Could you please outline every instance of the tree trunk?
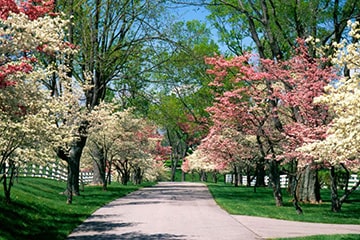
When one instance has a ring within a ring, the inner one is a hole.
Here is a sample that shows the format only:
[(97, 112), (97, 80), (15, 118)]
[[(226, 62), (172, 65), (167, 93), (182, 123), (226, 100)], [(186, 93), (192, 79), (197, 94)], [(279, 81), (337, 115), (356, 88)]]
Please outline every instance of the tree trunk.
[(296, 194), (296, 189), (298, 184), (298, 180), (296, 175), (297, 167), (297, 161), (295, 160), (291, 160), (289, 164), (289, 169), (287, 173), (288, 175), (288, 181), (287, 192), (292, 195)]
[(297, 176), (298, 182), (297, 191), (296, 189), (297, 199), (300, 201), (304, 202), (317, 203), (321, 202), (320, 189), (320, 184), (318, 178), (318, 171), (311, 166), (314, 166), (310, 164), (306, 166), (304, 170), (298, 171)]
[(179, 160), (178, 157), (175, 157), (175, 160), (172, 156), (171, 163), (171, 181), (174, 182), (175, 180), (177, 165)]
[(298, 178), (297, 180), (296, 176), (295, 176), (289, 175), (292, 176), (292, 181), (290, 182), (289, 180), (288, 185), (288, 192), (290, 188), (290, 190), (293, 197), (293, 206), (294, 206), (296, 211), (298, 214), (302, 214), (303, 212), (299, 204), (299, 201), (297, 197), (296, 191), (298, 183)]
[(239, 183), (238, 185), (239, 182), (238, 177), (238, 171), (237, 166), (233, 166), (234, 174), (233, 172), (234, 180), (234, 186), (237, 187), (238, 187)]
[(202, 182), (206, 182), (207, 180), (207, 173), (203, 170), (201, 170), (200, 175), (200, 181)]
[[(266, 186), (265, 183), (265, 175), (266, 177), (265, 165), (262, 163), (258, 164), (257, 163), (256, 169), (257, 167), (256, 172), (256, 186), (259, 187), (259, 186), (262, 187)], [(250, 183), (248, 183), (249, 185), (250, 187)]]
[(143, 173), (141, 168), (139, 167), (135, 167), (134, 172), (134, 183), (138, 185), (139, 184), (141, 184), (143, 176)]
[(79, 184), (80, 161), (82, 153), (84, 147), (86, 142), (86, 138), (82, 136), (82, 138), (76, 141), (71, 148), (69, 156), (68, 163), (70, 170), (70, 175), (72, 176), (68, 177), (72, 180), (70, 182), (71, 184), (71, 188), (73, 192), (73, 195), (80, 195)]
[[(130, 169), (128, 160), (123, 160), (125, 161), (117, 161), (117, 164), (114, 165), (120, 177), (120, 180), (123, 185), (127, 185), (127, 184), (130, 180)], [(118, 164), (120, 165), (117, 165)]]
[(182, 176), (181, 181), (186, 181), (186, 174), (183, 170), (182, 172)]
[(332, 205), (331, 210), (334, 212), (339, 212), (341, 209), (341, 204), (340, 200), (338, 196), (337, 185), (337, 180), (335, 171), (335, 167), (333, 165), (330, 169), (331, 188), (331, 199)]
[(92, 148), (93, 162), (93, 167), (94, 173), (92, 183), (94, 185), (102, 185), (104, 189), (104, 185), (106, 184), (106, 163), (107, 159), (105, 158), (105, 154), (103, 149), (95, 144), (93, 150)]
[(219, 182), (218, 181), (217, 171), (215, 171), (217, 170), (213, 171), (212, 175), (213, 179), (214, 184), (215, 183)]
[(5, 198), (5, 202), (8, 204), (10, 204), (11, 200), (11, 190), (10, 192), (11, 188), (11, 187), (10, 183), (8, 187), (7, 183), (7, 179), (6, 172), (3, 177), (3, 186)]
[(86, 143), (87, 138), (86, 135), (86, 131), (88, 123), (84, 121), (81, 124), (78, 130), (79, 138), (74, 141), (71, 146), (69, 151), (67, 153), (63, 148), (59, 147), (57, 150), (57, 156), (68, 163), (68, 171), (67, 184), (66, 193), (68, 197), (67, 203), (70, 204), (72, 203), (72, 195), (80, 195), (80, 187), (79, 183), (80, 179), (80, 161), (83, 149)]
[(67, 187), (65, 192), (67, 196), (67, 204), (72, 204), (73, 198), (73, 187), (74, 185), (73, 170), (70, 163), (68, 163), (68, 170), (67, 183)]
[(248, 172), (246, 177), (247, 181), (246, 186), (249, 187), (251, 186), (251, 182), (253, 178), (251, 177), (250, 172)]
[(13, 185), (16, 168), (14, 163), (13, 161), (9, 161), (9, 165), (7, 168), (5, 163), (3, 163), (2, 168), (3, 175), (2, 177), (3, 185), (5, 200), (6, 203), (9, 204), (11, 203), (11, 189)]
[(98, 161), (97, 160), (93, 160), (93, 178), (91, 184), (94, 185), (102, 185), (104, 183), (102, 179), (101, 175), (100, 171), (101, 172)]
[(126, 171), (124, 171), (121, 175), (121, 182), (123, 185), (127, 185), (130, 179), (130, 174)]
[(273, 160), (271, 160), (269, 164), (269, 179), (271, 186), (273, 190), (273, 194), (275, 199), (276, 206), (283, 206), (283, 202), (281, 189), (280, 178), (279, 168), (279, 164), (277, 161)]
[(105, 183), (109, 185), (111, 184), (112, 178), (111, 171), (112, 173), (112, 161), (108, 162), (108, 168), (107, 172), (106, 179)]

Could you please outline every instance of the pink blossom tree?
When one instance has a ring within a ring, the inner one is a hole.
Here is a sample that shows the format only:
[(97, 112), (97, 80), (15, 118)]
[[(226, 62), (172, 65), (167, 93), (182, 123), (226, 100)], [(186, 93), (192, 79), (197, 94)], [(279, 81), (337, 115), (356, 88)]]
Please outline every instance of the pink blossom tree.
[(313, 103), (313, 99), (321, 94), (325, 85), (335, 78), (332, 70), (326, 67), (326, 59), (315, 59), (310, 56), (304, 42), (299, 40), (299, 46), (291, 59), (286, 61), (279, 61), (260, 59), (251, 54), (235, 57), (229, 60), (219, 57), (207, 59), (207, 63), (214, 67), (207, 72), (215, 76), (211, 85), (220, 90), (225, 88), (229, 90), (222, 92), (220, 91), (213, 106), (208, 108), (214, 124), (212, 128), (220, 129), (233, 128), (245, 135), (256, 135), (256, 142), (262, 166), (267, 165), (271, 184), (274, 191), (274, 197), (278, 206), (282, 205), (282, 197), (279, 178), (280, 170), (279, 162), (286, 162), (295, 158), (304, 160), (303, 155), (295, 150), (305, 142), (324, 137), (324, 131), (328, 122), (328, 116), (326, 108)]

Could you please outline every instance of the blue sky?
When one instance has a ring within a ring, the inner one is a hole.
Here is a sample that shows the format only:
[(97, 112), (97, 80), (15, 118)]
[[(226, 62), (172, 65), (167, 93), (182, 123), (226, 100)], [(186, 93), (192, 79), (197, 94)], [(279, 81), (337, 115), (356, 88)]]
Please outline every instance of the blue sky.
[[(211, 24), (210, 23), (205, 17), (211, 13), (204, 7), (194, 6), (183, 6), (185, 7), (181, 7), (177, 8), (176, 15), (178, 15), (179, 19), (180, 20), (187, 21), (194, 20), (198, 20), (207, 24), (210, 29), (213, 36), (213, 39), (217, 42), (218, 40), (217, 31), (215, 28), (211, 28)], [(221, 51), (223, 54), (227, 49), (227, 47), (222, 44), (218, 43)]]

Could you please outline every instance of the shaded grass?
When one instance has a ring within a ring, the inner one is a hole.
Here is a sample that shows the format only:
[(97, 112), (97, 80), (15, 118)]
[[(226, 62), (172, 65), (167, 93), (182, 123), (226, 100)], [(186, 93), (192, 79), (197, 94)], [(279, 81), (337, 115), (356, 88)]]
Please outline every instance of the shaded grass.
[(11, 193), (12, 200), (12, 204), (5, 204), (3, 200), (4, 196), (1, 188), (0, 197), (0, 239), (12, 240), (13, 239), (38, 239), (36, 240), (47, 239), (55, 240), (65, 239), (71, 231), (81, 223), (97, 209), (113, 200), (126, 195), (131, 192), (136, 190), (145, 185), (152, 185), (152, 183), (145, 184), (141, 186), (137, 186), (131, 185), (125, 186), (115, 183), (110, 185), (108, 191), (103, 191), (100, 186), (86, 186), (84, 192), (79, 196), (74, 196), (72, 205), (66, 205), (66, 196), (62, 194), (66, 186), (66, 183), (47, 179), (35, 178), (19, 178), (18, 182), (14, 186)]
[(218, 205), (231, 214), (242, 215), (256, 216), (295, 221), (312, 222), (324, 223), (347, 224), (360, 224), (360, 191), (355, 191), (350, 197), (348, 201), (343, 204), (341, 212), (337, 213), (331, 212), (330, 192), (327, 190), (322, 190), (322, 195), (323, 203), (319, 204), (301, 204), (303, 211), (302, 215), (297, 214), (292, 204), (292, 197), (283, 190), (284, 207), (275, 207), (275, 201), (272, 194), (272, 190), (268, 188), (257, 188), (256, 193), (254, 193), (253, 188), (241, 187), (236, 188), (232, 185), (220, 184), (215, 184), (209, 183), (208, 186), (210, 191)]

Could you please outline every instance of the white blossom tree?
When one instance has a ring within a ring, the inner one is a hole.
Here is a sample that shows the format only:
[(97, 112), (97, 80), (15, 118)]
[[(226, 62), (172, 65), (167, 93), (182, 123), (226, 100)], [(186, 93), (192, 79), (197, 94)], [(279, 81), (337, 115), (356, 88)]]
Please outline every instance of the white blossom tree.
[(304, 146), (299, 149), (309, 154), (309, 156), (329, 167), (332, 181), (332, 210), (337, 212), (341, 210), (342, 204), (347, 198), (360, 184), (359, 181), (350, 191), (346, 187), (344, 196), (339, 197), (337, 189), (335, 168), (341, 166), (349, 175), (349, 171), (358, 171), (360, 168), (360, 160), (359, 156), (360, 148), (360, 138), (359, 134), (360, 130), (360, 76), (359, 72), (360, 68), (360, 28), (358, 22), (348, 22), (351, 29), (349, 33), (349, 37), (351, 41), (346, 40), (335, 45), (337, 50), (333, 58), (333, 64), (342, 69), (346, 68), (350, 71), (350, 76), (344, 76), (338, 81), (327, 86), (326, 91), (327, 93), (315, 99), (315, 103), (321, 103), (327, 105), (334, 117), (327, 131), (327, 137), (322, 141), (315, 141)]
[(143, 119), (137, 118), (132, 114), (131, 109), (120, 111), (116, 104), (103, 102), (96, 106), (88, 116), (89, 123), (90, 121), (88, 139), (84, 154), (85, 159), (84, 164), (91, 169), (91, 164), (94, 160), (99, 167), (93, 169), (99, 169), (104, 190), (106, 190), (107, 184), (112, 173), (116, 171), (123, 184), (127, 184), (132, 175), (135, 183), (139, 183), (145, 177), (150, 180), (154, 180), (163, 168), (163, 160), (160, 156), (166, 155), (166, 151), (162, 150), (167, 148), (157, 145), (163, 138), (156, 132), (156, 128)]
[[(54, 16), (49, 13), (51, 2), (40, 3), (32, 8), (26, 2), (19, 8), (15, 3), (11, 4), (5, 1), (0, 7), (0, 133), (0, 161), (1, 171), (0, 179), (3, 183), (6, 202), (10, 202), (10, 194), (13, 178), (16, 173), (16, 168), (26, 162), (39, 163), (43, 165), (55, 159), (54, 146), (66, 145), (71, 131), (71, 126), (64, 123), (64, 116), (69, 113), (71, 104), (67, 102), (68, 98), (65, 93), (61, 98), (53, 98), (42, 84), (54, 75), (67, 86), (69, 82), (65, 60), (67, 55), (73, 54), (74, 51), (70, 45), (64, 41), (65, 37), (64, 30), (68, 23), (61, 14)], [(38, 60), (40, 56), (53, 56), (56, 64), (44, 65)]]

